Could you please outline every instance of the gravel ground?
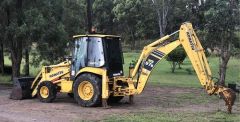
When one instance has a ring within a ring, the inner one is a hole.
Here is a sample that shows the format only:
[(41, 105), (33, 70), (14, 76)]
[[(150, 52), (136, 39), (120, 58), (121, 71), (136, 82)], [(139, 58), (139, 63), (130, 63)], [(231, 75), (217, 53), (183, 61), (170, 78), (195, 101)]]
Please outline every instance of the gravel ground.
[[(85, 120), (94, 121), (98, 121), (103, 119), (111, 115), (119, 115), (132, 112), (142, 112), (154, 110), (158, 111), (181, 112), (187, 111), (198, 112), (209, 112), (223, 110), (221, 111), (226, 111), (226, 107), (224, 106), (224, 102), (221, 100), (209, 98), (209, 96), (204, 94), (204, 90), (199, 88), (190, 88), (168, 87), (152, 86), (148, 85), (143, 93), (134, 97), (134, 105), (127, 104), (127, 96), (119, 103), (111, 105), (111, 108), (107, 109), (100, 107), (81, 107), (75, 103), (74, 99), (70, 98), (65, 94), (58, 94), (57, 99), (52, 103), (42, 103), (37, 99), (17, 100), (13, 100), (9, 99), (9, 95), (11, 91), (11, 86), (4, 86), (0, 85), (0, 122), (59, 122), (78, 121)], [(239, 100), (233, 108), (233, 112), (240, 113), (240, 105)], [(197, 102), (204, 98), (207, 98), (208, 102)], [(181, 96), (187, 94), (194, 94), (189, 97)], [(193, 102), (192, 99), (197, 99)], [(216, 97), (215, 95), (211, 97)], [(198, 96), (201, 95), (201, 97)]]

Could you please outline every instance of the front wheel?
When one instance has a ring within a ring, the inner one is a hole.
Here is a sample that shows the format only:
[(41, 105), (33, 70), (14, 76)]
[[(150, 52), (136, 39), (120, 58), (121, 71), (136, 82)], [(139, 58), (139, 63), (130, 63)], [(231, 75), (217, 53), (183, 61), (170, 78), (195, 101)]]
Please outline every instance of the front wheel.
[(101, 91), (102, 89), (101, 80), (98, 76), (88, 73), (87, 73), (79, 76), (78, 77), (74, 83), (73, 88), (74, 98), (79, 105), (86, 107), (90, 107), (99, 105), (101, 102)]
[(57, 92), (56, 85), (55, 86), (52, 82), (48, 81), (43, 81), (38, 87), (38, 91), (37, 96), (38, 94), (38, 99), (42, 102), (49, 103), (53, 101), (56, 97)]

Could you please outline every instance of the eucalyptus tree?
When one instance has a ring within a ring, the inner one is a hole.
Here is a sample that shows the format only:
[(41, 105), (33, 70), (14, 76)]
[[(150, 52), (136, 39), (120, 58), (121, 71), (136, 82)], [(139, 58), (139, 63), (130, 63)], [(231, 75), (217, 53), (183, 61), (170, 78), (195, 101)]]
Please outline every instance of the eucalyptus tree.
[(157, 21), (155, 21), (156, 15), (154, 11), (151, 6), (151, 2), (148, 0), (120, 0), (122, 1), (115, 0), (114, 3), (114, 7), (112, 11), (113, 11), (114, 15), (115, 16), (114, 21), (118, 26), (116, 26), (119, 33), (121, 31), (121, 35), (126, 39), (124, 40), (129, 40), (131, 47), (132, 50), (137, 48), (136, 47), (137, 40), (141, 40), (155, 37), (157, 24)]
[(233, 56), (235, 48), (239, 47), (239, 39), (236, 34), (237, 31), (239, 31), (240, 23), (240, 14), (239, 1), (237, 0), (210, 0), (206, 2), (206, 8), (207, 6), (205, 13), (206, 22), (205, 28), (207, 32), (207, 38), (208, 42), (206, 42), (209, 46), (213, 46), (210, 48), (214, 48), (219, 50), (219, 83), (221, 84), (225, 84), (226, 70), (227, 72), (227, 65), (229, 61), (231, 56)]

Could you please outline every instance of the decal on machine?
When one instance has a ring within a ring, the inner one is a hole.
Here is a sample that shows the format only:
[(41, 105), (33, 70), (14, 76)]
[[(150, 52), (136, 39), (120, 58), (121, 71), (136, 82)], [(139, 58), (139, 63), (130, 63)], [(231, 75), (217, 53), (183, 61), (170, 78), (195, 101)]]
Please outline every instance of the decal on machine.
[(163, 52), (156, 50), (151, 53), (161, 58), (165, 55)]
[[(147, 71), (151, 71), (161, 58), (164, 57), (165, 54), (163, 52), (156, 50), (152, 52), (147, 58), (144, 63), (144, 69), (149, 70)], [(153, 56), (154, 55), (156, 56)], [(158, 57), (160, 58), (157, 58)]]
[(59, 72), (49, 75), (49, 77), (53, 77), (63, 74), (63, 71), (59, 71)]
[(187, 36), (191, 46), (191, 49), (194, 50), (195, 48), (192, 38), (189, 32), (187, 32)]

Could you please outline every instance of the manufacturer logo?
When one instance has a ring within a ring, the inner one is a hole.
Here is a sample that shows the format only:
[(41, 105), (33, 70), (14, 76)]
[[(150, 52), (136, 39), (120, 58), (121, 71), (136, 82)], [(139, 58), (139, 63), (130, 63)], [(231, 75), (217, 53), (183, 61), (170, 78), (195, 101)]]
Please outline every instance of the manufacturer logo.
[(145, 60), (145, 65), (151, 67), (152, 69), (154, 65), (154, 61), (150, 59), (149, 58), (146, 62)]
[(63, 74), (63, 71), (60, 71), (54, 74), (49, 75), (49, 77), (53, 77)]
[(160, 59), (152, 55), (149, 55), (146, 60), (145, 60), (143, 64), (144, 66), (143, 65), (144, 69), (145, 69), (149, 71), (151, 71)]
[(192, 38), (189, 32), (187, 32), (188, 39), (190, 43), (191, 47), (192, 50), (196, 49), (195, 48)]

